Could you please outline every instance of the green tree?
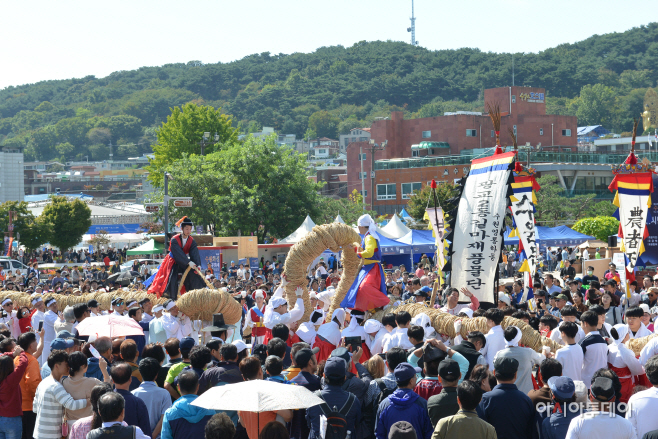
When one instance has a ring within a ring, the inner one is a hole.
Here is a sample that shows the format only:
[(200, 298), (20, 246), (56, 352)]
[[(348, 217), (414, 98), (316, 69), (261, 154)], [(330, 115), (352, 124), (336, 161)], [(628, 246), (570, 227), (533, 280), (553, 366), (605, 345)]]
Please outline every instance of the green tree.
[(356, 224), (359, 217), (365, 213), (370, 214), (372, 218), (376, 219), (378, 215), (375, 211), (367, 210), (364, 213), (363, 204), (363, 198), (356, 189), (346, 198), (335, 199), (328, 197), (319, 197), (319, 213), (313, 219), (318, 224), (324, 224), (333, 222), (338, 214), (344, 221), (348, 225)]
[(310, 116), (308, 122), (310, 130), (311, 128), (315, 132), (318, 137), (326, 137), (334, 139), (337, 138), (339, 119), (327, 111), (317, 111)]
[(83, 236), (92, 225), (91, 216), (91, 211), (87, 204), (78, 199), (68, 200), (66, 197), (54, 196), (49, 204), (45, 206), (44, 210), (40, 216), (43, 221), (52, 225), (52, 232), (48, 238), (48, 242), (61, 250), (66, 250), (76, 245), (81, 241)]
[(616, 115), (616, 93), (612, 88), (601, 84), (595, 84), (593, 85), (585, 85), (581, 90), (579, 99), (577, 99), (577, 108), (576, 115), (580, 123), (590, 125), (601, 124), (610, 127)]
[(0, 231), (8, 231), (8, 225), (9, 211), (15, 212), (12, 221), (14, 228), (14, 237), (20, 236), (20, 243), (30, 250), (35, 249), (48, 241), (52, 231), (50, 224), (40, 218), (35, 218), (29, 209), (27, 202), (8, 201), (0, 205)]
[(264, 138), (248, 137), (243, 144), (227, 144), (217, 152), (201, 157), (195, 155), (185, 156), (172, 167), (171, 173), (174, 179), (170, 184), (171, 196), (193, 196), (193, 208), (174, 210), (174, 216), (187, 215), (197, 223), (212, 226), (217, 233), (225, 236), (248, 235), (252, 233), (262, 242), (265, 236), (285, 237), (295, 230), (307, 215), (316, 216), (319, 212), (317, 191), (322, 187), (308, 179), (306, 173), (306, 164), (301, 155), (287, 148), (278, 147), (275, 135)]
[[(150, 172), (149, 179), (155, 186), (159, 187), (163, 185), (163, 171), (177, 160), (181, 159), (183, 154), (201, 154), (201, 142), (204, 132), (211, 132), (211, 142), (205, 146), (204, 154), (210, 154), (218, 150), (224, 145), (228, 145), (237, 142), (237, 130), (231, 126), (231, 117), (210, 106), (200, 106), (196, 104), (188, 103), (181, 108), (174, 107), (171, 114), (157, 131), (157, 142), (153, 146), (155, 157), (147, 168)], [(216, 132), (220, 139), (215, 142), (213, 138)]]
[(602, 241), (607, 241), (608, 236), (617, 234), (619, 225), (619, 221), (613, 217), (605, 217), (591, 217), (580, 219), (573, 225), (573, 229), (581, 233), (592, 236)]
[(583, 194), (572, 197), (568, 197), (564, 196), (564, 190), (557, 182), (557, 177), (552, 175), (544, 175), (536, 180), (542, 188), (536, 194), (537, 199), (535, 219), (539, 225), (552, 227), (558, 225), (563, 224), (568, 221), (576, 221), (584, 217), (592, 214), (592, 209), (603, 212), (608, 212), (603, 203), (611, 204), (607, 202), (594, 203), (595, 194)]
[[(434, 200), (431, 187), (428, 184), (421, 189), (414, 191), (409, 200), (406, 209), (409, 214), (416, 220), (419, 221), (423, 219), (427, 207), (434, 207)], [(439, 205), (446, 212), (454, 209), (458, 203), (448, 201), (458, 195), (459, 191), (455, 184), (449, 182), (442, 184), (438, 184), (436, 192)]]

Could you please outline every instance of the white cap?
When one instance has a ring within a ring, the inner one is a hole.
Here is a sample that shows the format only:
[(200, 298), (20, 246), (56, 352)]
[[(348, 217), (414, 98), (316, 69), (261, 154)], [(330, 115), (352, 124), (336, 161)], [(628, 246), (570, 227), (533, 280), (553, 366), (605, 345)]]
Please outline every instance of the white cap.
[(332, 314), (331, 321), (335, 318), (339, 321), (341, 326), (344, 324), (346, 314), (344, 309), (340, 308), (336, 309)]
[(473, 311), (471, 308), (465, 307), (459, 311), (458, 315), (461, 314), (465, 314), (470, 318), (474, 317), (473, 316)]
[(247, 345), (241, 340), (236, 340), (231, 343), (235, 346), (236, 346), (238, 353), (239, 353), (247, 349)]
[(160, 311), (164, 310), (164, 306), (160, 304), (158, 304), (152, 308), (152, 312), (155, 313), (159, 312)]
[(270, 302), (272, 309), (275, 309), (283, 305), (287, 304), (287, 300), (281, 297), (273, 297)]
[(507, 295), (503, 293), (502, 293), (498, 295), (498, 300), (503, 302), (507, 304), (509, 306), (511, 302), (510, 297)]
[(317, 294), (314, 292), (310, 292), (309, 297), (309, 299), (318, 299)]
[(646, 313), (649, 313), (650, 315), (650, 309), (648, 305), (644, 303), (643, 303), (638, 306)]

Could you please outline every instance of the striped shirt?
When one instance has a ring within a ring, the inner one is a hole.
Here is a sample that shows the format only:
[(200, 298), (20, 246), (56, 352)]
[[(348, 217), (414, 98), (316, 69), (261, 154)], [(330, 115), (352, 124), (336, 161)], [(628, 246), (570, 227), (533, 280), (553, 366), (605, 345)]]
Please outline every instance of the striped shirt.
[(35, 396), (33, 406), (33, 412), (37, 413), (36, 422), (33, 435), (34, 439), (61, 439), (61, 429), (63, 412), (63, 408), (71, 410), (79, 410), (87, 406), (87, 399), (76, 400), (70, 395), (60, 383), (56, 381), (51, 374), (38, 385)]

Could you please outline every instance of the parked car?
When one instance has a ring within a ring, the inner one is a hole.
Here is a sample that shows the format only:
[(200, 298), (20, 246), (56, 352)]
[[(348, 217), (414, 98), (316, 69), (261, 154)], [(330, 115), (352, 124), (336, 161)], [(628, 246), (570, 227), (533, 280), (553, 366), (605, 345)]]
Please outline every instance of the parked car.
[[(140, 266), (146, 264), (148, 269), (151, 274), (160, 266), (161, 260), (149, 259), (136, 259), (140, 264)], [(121, 272), (127, 271), (132, 269), (135, 259), (125, 262), (119, 266)]]
[(27, 270), (28, 268), (27, 266), (17, 260), (11, 259), (8, 257), (0, 257), (0, 267), (5, 270), (13, 270), (11, 271), (18, 269), (23, 270)]

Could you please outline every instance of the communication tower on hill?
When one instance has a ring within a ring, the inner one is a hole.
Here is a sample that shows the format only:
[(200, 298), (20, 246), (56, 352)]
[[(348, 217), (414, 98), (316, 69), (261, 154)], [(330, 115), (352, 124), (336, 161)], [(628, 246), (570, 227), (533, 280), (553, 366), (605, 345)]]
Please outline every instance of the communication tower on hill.
[(415, 21), (416, 19), (414, 15), (414, 0), (412, 0), (412, 15), (410, 19), (411, 23), (411, 26), (407, 28), (407, 32), (411, 32), (411, 45), (416, 46), (414, 45), (419, 45), (419, 43), (415, 38)]

